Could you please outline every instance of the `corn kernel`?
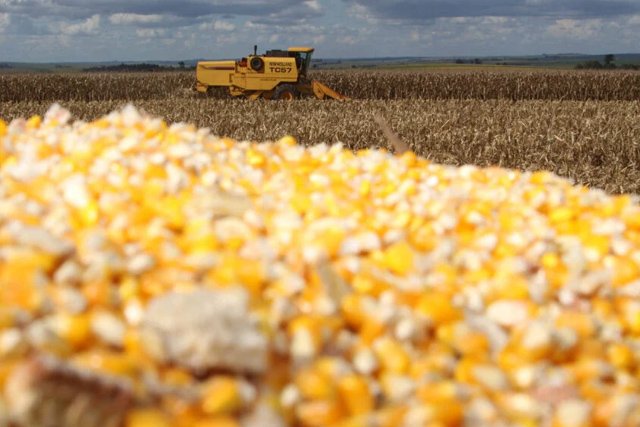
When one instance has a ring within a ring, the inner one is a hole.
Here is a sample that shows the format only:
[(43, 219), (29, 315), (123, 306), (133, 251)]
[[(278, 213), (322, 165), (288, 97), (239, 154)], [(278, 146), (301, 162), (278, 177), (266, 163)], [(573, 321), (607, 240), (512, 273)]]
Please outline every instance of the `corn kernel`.
[(296, 411), (296, 417), (302, 427), (323, 427), (330, 426), (339, 422), (344, 415), (342, 410), (338, 402), (331, 400), (322, 400), (318, 401), (306, 402), (297, 406)]
[(63, 339), (76, 349), (79, 349), (86, 346), (89, 342), (92, 336), (89, 316), (85, 314), (78, 315), (60, 314), (56, 318), (56, 329), (57, 331)]
[(413, 266), (413, 250), (404, 242), (399, 242), (386, 249), (384, 253), (384, 261), (387, 267), (394, 273), (402, 275), (406, 275)]
[(382, 338), (374, 344), (374, 348), (384, 370), (390, 373), (402, 374), (408, 372), (409, 367), (411, 362), (409, 356), (405, 351), (400, 344), (390, 339)]
[(171, 427), (171, 423), (168, 417), (160, 411), (153, 409), (137, 409), (128, 413), (126, 418), (125, 425), (127, 427)]
[(366, 382), (362, 377), (355, 375), (348, 375), (341, 379), (338, 385), (341, 400), (347, 409), (348, 413), (352, 416), (367, 414), (373, 411), (375, 404), (373, 397)]
[(303, 397), (312, 400), (321, 400), (330, 398), (333, 394), (334, 390), (330, 378), (315, 369), (305, 369), (297, 374), (295, 378), (295, 384)]
[(575, 312), (563, 312), (556, 318), (555, 323), (557, 327), (566, 327), (574, 329), (578, 334), (580, 338), (585, 339), (595, 335), (595, 326), (592, 319), (588, 314)]
[(213, 380), (207, 387), (206, 393), (202, 401), (202, 411), (209, 415), (223, 415), (232, 413), (240, 409), (242, 402), (239, 388), (237, 383), (234, 379), (226, 377), (220, 377)]
[(191, 425), (194, 427), (241, 427), (241, 424), (234, 418), (226, 416), (227, 417), (218, 417), (202, 419), (196, 421)]
[(621, 344), (611, 344), (607, 349), (607, 356), (610, 363), (618, 369), (623, 370), (628, 370), (632, 368), (635, 364), (635, 359), (634, 355), (632, 351), (628, 346)]
[(426, 315), (432, 320), (435, 325), (441, 325), (458, 320), (462, 317), (462, 313), (452, 305), (450, 299), (441, 294), (431, 293), (421, 297), (417, 304), (416, 309), (417, 311)]
[(30, 128), (38, 128), (42, 122), (42, 118), (39, 116), (32, 116), (27, 122), (27, 127)]

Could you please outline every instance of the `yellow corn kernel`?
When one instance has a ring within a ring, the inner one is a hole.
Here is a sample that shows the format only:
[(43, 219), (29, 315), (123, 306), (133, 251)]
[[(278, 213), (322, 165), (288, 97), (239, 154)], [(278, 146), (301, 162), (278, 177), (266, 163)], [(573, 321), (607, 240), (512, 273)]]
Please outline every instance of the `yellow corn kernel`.
[(607, 357), (610, 363), (615, 367), (620, 370), (628, 370), (632, 369), (635, 365), (635, 358), (633, 353), (631, 349), (627, 346), (623, 344), (619, 344), (615, 343), (617, 344), (612, 344), (607, 347)]
[(428, 383), (420, 385), (416, 390), (416, 395), (422, 402), (436, 404), (445, 403), (459, 399), (458, 392), (455, 382), (451, 381), (437, 381), (439, 382)]
[(621, 287), (636, 279), (640, 275), (640, 271), (637, 264), (631, 259), (627, 258), (616, 257), (612, 266), (613, 272), (613, 281), (612, 285), (615, 287)]
[(5, 136), (7, 133), (7, 125), (5, 121), (1, 120), (0, 121), (0, 136)]
[(495, 293), (488, 298), (489, 300), (493, 301), (497, 299), (520, 300), (529, 300), (529, 284), (528, 279), (518, 274), (508, 274), (502, 275), (498, 274), (494, 279)]
[(593, 358), (604, 359), (606, 358), (606, 354), (605, 347), (602, 341), (595, 337), (584, 339), (578, 343), (579, 354)]
[(419, 312), (428, 316), (433, 321), (434, 325), (441, 325), (458, 320), (462, 318), (462, 313), (456, 308), (452, 304), (449, 298), (441, 294), (435, 293), (430, 293), (421, 297), (417, 304), (416, 309)]
[(0, 306), (0, 330), (5, 329), (12, 328), (15, 324), (16, 318), (15, 314), (13, 310), (7, 307)]
[(585, 313), (565, 311), (559, 314), (555, 321), (556, 326), (560, 328), (563, 327), (567, 327), (575, 330), (581, 339), (585, 339), (591, 337), (595, 334), (595, 326), (591, 317)]
[(118, 294), (121, 300), (125, 302), (129, 301), (133, 298), (138, 297), (140, 292), (140, 285), (137, 279), (131, 276), (126, 276), (120, 283), (118, 290)]
[(315, 348), (317, 349), (321, 346), (323, 341), (322, 332), (322, 324), (321, 319), (310, 316), (299, 316), (291, 321), (288, 326), (288, 332), (290, 336), (293, 336), (299, 332), (309, 333), (312, 339)]
[(277, 144), (284, 147), (289, 147), (297, 145), (297, 143), (296, 139), (292, 136), (285, 136), (278, 141)]
[(460, 359), (455, 369), (454, 376), (457, 381), (468, 384), (475, 383), (475, 378), (473, 373), (474, 369), (478, 364), (478, 361), (467, 357)]
[(334, 357), (328, 356), (321, 356), (314, 364), (314, 368), (318, 370), (320, 373), (328, 378), (336, 379), (343, 375), (343, 373), (340, 368), (341, 368), (339, 360)]
[(194, 427), (241, 427), (239, 421), (234, 418), (227, 416), (221, 417), (206, 418), (195, 421), (192, 425)]
[(90, 323), (90, 318), (88, 314), (73, 315), (65, 313), (62, 313), (57, 315), (55, 319), (56, 331), (61, 337), (75, 349), (79, 349), (85, 347), (90, 341), (92, 336)]
[(308, 368), (297, 373), (293, 381), (304, 398), (312, 400), (318, 400), (327, 399), (333, 395), (334, 391), (330, 378), (316, 369)]
[[(448, 372), (452, 366), (451, 362), (455, 360), (455, 356), (453, 350), (448, 346), (443, 345), (441, 346), (433, 345), (428, 348), (424, 349), (423, 356), (419, 359), (412, 362), (410, 369), (410, 376), (417, 379), (421, 378), (425, 375), (435, 372)], [(428, 356), (424, 356), (424, 354), (428, 354)]]
[(84, 295), (92, 306), (99, 306), (103, 307), (108, 306), (112, 303), (113, 299), (114, 289), (112, 289), (111, 285), (105, 281), (93, 281), (85, 284), (82, 290)]
[(353, 328), (359, 328), (363, 324), (366, 319), (366, 315), (362, 307), (361, 296), (356, 294), (347, 294), (340, 302), (341, 306), (342, 316), (346, 323)]
[(549, 213), (549, 219), (552, 224), (556, 225), (560, 223), (567, 222), (574, 218), (575, 214), (571, 208), (565, 207), (554, 209)]
[(363, 414), (365, 415), (360, 415), (348, 417), (349, 418), (344, 419), (337, 424), (336, 427), (368, 427), (372, 424), (371, 420), (373, 415), (367, 414)]
[(388, 406), (385, 408), (381, 409), (374, 414), (375, 425), (381, 427), (400, 427), (407, 412), (407, 408), (403, 405), (395, 405), (393, 406)]
[(15, 308), (19, 307), (31, 311), (36, 310), (40, 304), (40, 299), (36, 292), (31, 281), (17, 281), (13, 279), (6, 279), (14, 274), (6, 272), (12, 268), (4, 268), (0, 265), (0, 283), (4, 283), (0, 288), (0, 300), (9, 307)]
[(125, 422), (125, 427), (171, 427), (171, 423), (168, 417), (162, 412), (156, 409), (134, 409), (127, 414)]
[(578, 382), (582, 382), (594, 378), (599, 378), (603, 374), (606, 367), (606, 361), (599, 359), (585, 356), (585, 357), (579, 360), (573, 364), (570, 368), (571, 371), (574, 375)]
[(146, 355), (142, 345), (140, 332), (136, 329), (129, 328), (125, 333), (123, 345), (124, 351), (128, 354), (144, 358)]
[(340, 380), (338, 384), (338, 389), (340, 397), (348, 412), (351, 416), (366, 414), (374, 410), (375, 402), (367, 383), (362, 377), (355, 375), (347, 375)]
[(256, 167), (260, 167), (264, 166), (267, 162), (267, 159), (265, 155), (259, 151), (255, 150), (249, 150), (247, 153), (247, 163), (252, 166)]
[(365, 294), (370, 296), (377, 297), (383, 292), (387, 289), (387, 286), (376, 280), (366, 275), (358, 274), (353, 277), (352, 282), (353, 289), (360, 294)]
[(92, 351), (78, 355), (74, 359), (75, 362), (90, 369), (115, 375), (124, 376), (134, 378), (138, 372), (137, 359), (126, 354), (117, 353), (106, 351)]
[(365, 345), (371, 345), (374, 341), (385, 333), (386, 329), (385, 325), (375, 319), (368, 318), (365, 322), (359, 332), (361, 343)]
[(306, 402), (299, 404), (296, 408), (295, 415), (301, 426), (306, 427), (324, 427), (333, 425), (340, 421), (344, 414), (339, 403), (333, 400), (321, 400), (319, 401)]
[(19, 360), (0, 360), (0, 389), (5, 391), (5, 386), (9, 378), (12, 374), (14, 370), (20, 362)]
[(610, 237), (606, 236), (590, 234), (582, 239), (582, 242), (585, 248), (594, 250), (602, 257), (608, 253), (610, 249)]
[(78, 214), (81, 222), (84, 228), (95, 226), (98, 222), (99, 218), (99, 210), (98, 203), (92, 200), (83, 208), (79, 210)]
[(374, 344), (374, 350), (380, 361), (382, 368), (389, 373), (402, 374), (407, 373), (411, 362), (409, 356), (399, 343), (389, 338), (382, 338)]
[(240, 409), (242, 402), (240, 391), (236, 380), (230, 377), (216, 377), (206, 387), (206, 391), (201, 404), (202, 411), (206, 414), (211, 415), (223, 415), (233, 413)]
[(306, 212), (311, 208), (312, 204), (310, 197), (306, 194), (297, 194), (293, 196), (290, 202), (292, 208), (296, 210), (298, 213), (302, 214)]
[(320, 237), (319, 235), (315, 241), (315, 243), (319, 245), (324, 249), (325, 249), (330, 257), (335, 257), (337, 254), (343, 241), (346, 236), (345, 232), (342, 228), (338, 227), (329, 227)]
[(640, 335), (640, 312), (636, 312), (634, 313), (628, 313), (625, 317), (625, 325), (634, 337)]
[(27, 122), (27, 127), (30, 128), (39, 128), (42, 122), (42, 118), (41, 117), (36, 115), (37, 116), (32, 116)]
[(598, 379), (588, 379), (580, 383), (580, 393), (584, 398), (594, 402), (602, 402), (609, 398), (611, 392), (610, 387), (606, 385)]
[(480, 356), (487, 353), (489, 349), (489, 341), (486, 335), (480, 332), (469, 332), (471, 333), (460, 334), (460, 336), (454, 338), (453, 343), (454, 348), (464, 356)]
[(180, 386), (185, 386), (190, 384), (194, 382), (192, 375), (187, 371), (179, 368), (171, 368), (166, 371), (163, 375), (164, 382), (168, 384)]
[(424, 406), (425, 411), (428, 415), (429, 424), (426, 424), (430, 427), (439, 425), (448, 426), (456, 426), (462, 424), (464, 413), (464, 409), (461, 403), (455, 400), (451, 401), (436, 403), (430, 402)]
[(359, 192), (359, 194), (363, 197), (368, 197), (370, 193), (371, 189), (371, 182), (369, 181), (362, 181), (360, 185)]
[(384, 251), (384, 262), (387, 268), (389, 268), (394, 274), (405, 275), (413, 268), (413, 251), (406, 242), (402, 241), (392, 245)]

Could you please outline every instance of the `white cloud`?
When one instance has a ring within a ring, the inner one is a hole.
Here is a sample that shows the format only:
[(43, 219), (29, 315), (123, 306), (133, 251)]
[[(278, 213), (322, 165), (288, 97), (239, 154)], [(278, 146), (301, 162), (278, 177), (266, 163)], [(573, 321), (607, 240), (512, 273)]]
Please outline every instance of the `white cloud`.
[(226, 34), (222, 34), (216, 37), (216, 44), (220, 46), (226, 46), (237, 43), (238, 42), (238, 38), (236, 35), (232, 34), (230, 35)]
[(279, 35), (277, 34), (273, 34), (269, 39), (269, 43), (273, 44), (277, 43), (279, 39)]
[(321, 6), (317, 0), (309, 0), (304, 2), (304, 4), (310, 8), (316, 11), (322, 11), (322, 7)]
[(70, 24), (63, 21), (60, 25), (60, 32), (65, 35), (71, 36), (80, 35), (93, 35), (97, 34), (100, 27), (100, 15), (96, 14), (86, 20), (82, 23), (74, 24)]
[(370, 25), (376, 25), (380, 23), (380, 20), (375, 17), (367, 7), (358, 3), (354, 3), (353, 5), (346, 10), (346, 14), (353, 19), (364, 22), (368, 23)]
[(7, 13), (0, 13), (0, 33), (4, 32), (5, 28), (9, 25), (10, 21), (10, 15)]
[(162, 21), (163, 17), (157, 14), (147, 15), (138, 14), (130, 13), (117, 13), (109, 16), (109, 21), (113, 24), (122, 24), (127, 25), (131, 24), (152, 23), (158, 23)]
[(166, 31), (163, 29), (137, 29), (136, 31), (136, 35), (141, 38), (152, 38), (161, 37), (165, 35)]
[(554, 24), (547, 27), (547, 33), (555, 37), (562, 37), (580, 40), (584, 40), (594, 36), (600, 31), (601, 27), (602, 21), (598, 19), (588, 20), (558, 19)]
[(199, 28), (204, 31), (208, 30), (219, 31), (234, 31), (236, 27), (232, 23), (225, 21), (218, 21), (211, 22), (207, 22), (200, 24)]

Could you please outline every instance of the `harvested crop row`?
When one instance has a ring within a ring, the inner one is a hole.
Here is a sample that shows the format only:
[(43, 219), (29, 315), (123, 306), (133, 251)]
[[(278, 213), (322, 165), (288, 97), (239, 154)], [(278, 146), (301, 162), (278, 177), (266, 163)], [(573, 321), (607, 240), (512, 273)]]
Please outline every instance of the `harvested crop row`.
[[(523, 171), (548, 170), (587, 186), (603, 189), (611, 193), (640, 193), (640, 102), (570, 102), (526, 101), (515, 103), (509, 101), (449, 100), (434, 101), (420, 100), (329, 102), (319, 100), (297, 101), (293, 103), (179, 99), (159, 101), (139, 101), (134, 104), (152, 115), (163, 117), (169, 123), (185, 121), (200, 127), (208, 127), (215, 135), (224, 135), (237, 140), (275, 140), (288, 133), (308, 145), (343, 142), (347, 148), (356, 149), (388, 146), (373, 118), (376, 111), (383, 114), (395, 132), (412, 147), (415, 153), (435, 162), (456, 165), (472, 164), (485, 167), (494, 165)], [(94, 120), (126, 104), (122, 101), (85, 103), (81, 102), (64, 103), (76, 117), (86, 120)], [(23, 102), (0, 104), (0, 117), (11, 119), (45, 113), (49, 103)]]
[[(640, 73), (617, 71), (612, 72), (564, 71), (370, 71), (333, 71), (315, 71), (312, 77), (326, 84), (333, 89), (354, 99), (506, 99), (514, 101), (525, 100), (598, 100), (613, 101), (620, 100), (631, 101), (640, 99)], [(195, 96), (192, 89), (195, 83), (195, 72), (171, 72), (167, 73), (104, 73), (0, 75), (0, 102), (17, 101), (84, 101), (141, 100), (191, 98)]]
[(22, 74), (0, 75), (0, 102), (17, 101), (84, 101), (137, 100), (165, 99), (189, 96), (195, 80), (195, 74), (183, 72), (171, 72), (167, 73), (85, 73), (63, 74)]
[(505, 99), (514, 101), (529, 100), (573, 100), (577, 101), (598, 100), (610, 101), (619, 100), (640, 100), (640, 72), (594, 72), (572, 71), (499, 71), (493, 70), (488, 71), (338, 71), (326, 71), (316, 72), (313, 77), (325, 83), (338, 92), (357, 99)]
[(559, 427), (637, 426), (640, 422), (640, 303), (640, 208), (636, 199), (573, 186), (548, 172), (524, 173), (496, 168), (450, 167), (433, 164), (410, 153), (397, 157), (376, 149), (351, 152), (338, 145), (304, 148), (288, 136), (274, 143), (238, 143), (186, 124), (170, 125), (128, 107), (91, 123), (69, 123), (70, 113), (55, 106), (44, 116), (0, 125), (0, 391), (0, 414), (22, 425), (117, 426), (410, 426), (552, 425)]

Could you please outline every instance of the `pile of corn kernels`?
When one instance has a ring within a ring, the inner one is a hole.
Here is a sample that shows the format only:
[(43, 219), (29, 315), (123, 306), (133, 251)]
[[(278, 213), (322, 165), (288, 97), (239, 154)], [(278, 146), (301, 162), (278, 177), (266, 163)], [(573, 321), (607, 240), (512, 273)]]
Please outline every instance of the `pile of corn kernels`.
[[(410, 153), (394, 156), (383, 150), (348, 151), (340, 145), (302, 147), (290, 136), (273, 143), (235, 142), (183, 123), (170, 126), (129, 106), (92, 123), (72, 122), (69, 112), (54, 104), (45, 116), (0, 123), (0, 421), (34, 425), (47, 399), (56, 399), (55, 387), (26, 402), (25, 363), (40, 355), (100, 377), (116, 379), (132, 390), (132, 398), (112, 424), (130, 427), (235, 427), (244, 426), (357, 427), (538, 426), (561, 427), (640, 426), (640, 208), (635, 199), (574, 186), (548, 172), (524, 173), (496, 168), (452, 167), (433, 164)], [(82, 412), (73, 400), (62, 410)], [(65, 390), (82, 401), (82, 388)]]

